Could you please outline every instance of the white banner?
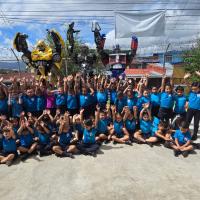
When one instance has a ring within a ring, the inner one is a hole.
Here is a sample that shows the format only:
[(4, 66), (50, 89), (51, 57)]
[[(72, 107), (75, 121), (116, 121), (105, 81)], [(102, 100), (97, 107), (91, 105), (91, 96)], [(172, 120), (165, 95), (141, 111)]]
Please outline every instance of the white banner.
[(165, 32), (165, 11), (158, 12), (153, 11), (155, 12), (136, 12), (126, 13), (116, 12), (115, 15), (115, 37), (118, 38), (130, 38), (133, 36), (131, 35), (136, 35), (138, 37), (164, 36)]

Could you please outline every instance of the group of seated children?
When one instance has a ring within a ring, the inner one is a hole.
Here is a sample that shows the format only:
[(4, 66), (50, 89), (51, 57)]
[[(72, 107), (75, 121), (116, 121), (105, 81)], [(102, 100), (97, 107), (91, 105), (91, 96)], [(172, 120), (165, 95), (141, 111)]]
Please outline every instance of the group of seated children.
[[(164, 75), (160, 89), (154, 86), (148, 89), (148, 76), (142, 78), (138, 81), (131, 79), (110, 79), (104, 76), (94, 76), (86, 77), (78, 72), (75, 76), (70, 75), (62, 80), (59, 78), (56, 86), (43, 79), (39, 80), (18, 80), (13, 77), (11, 86), (6, 86), (1, 77), (0, 82), (0, 164), (6, 164), (10, 166), (20, 153), (21, 160), (24, 161), (32, 155), (35, 154), (42, 156), (53, 154), (59, 157), (67, 157), (74, 158), (74, 155), (81, 154), (95, 156), (97, 153), (102, 143), (106, 144), (113, 140), (113, 144), (119, 143), (132, 146), (132, 143), (146, 144), (151, 147), (157, 143), (162, 143), (165, 147), (173, 149), (175, 157), (181, 154), (185, 157), (194, 149), (192, 141), (197, 139), (200, 116), (200, 83), (196, 82), (191, 85), (191, 90), (187, 99), (184, 93), (184, 89), (181, 85), (173, 89), (173, 82), (166, 83), (167, 78)], [(190, 132), (189, 126), (194, 116), (194, 132), (192, 136)]]

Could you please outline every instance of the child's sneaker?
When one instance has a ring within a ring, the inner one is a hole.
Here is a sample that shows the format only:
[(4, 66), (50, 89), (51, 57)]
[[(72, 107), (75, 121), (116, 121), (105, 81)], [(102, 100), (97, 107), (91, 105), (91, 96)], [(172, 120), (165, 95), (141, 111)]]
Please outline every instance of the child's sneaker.
[(13, 162), (12, 160), (8, 160), (7, 162), (6, 160), (6, 165), (9, 166), (11, 166)]
[(132, 146), (132, 145), (131, 141), (127, 140), (129, 141), (125, 141), (125, 144), (128, 145)]
[(74, 158), (75, 158), (72, 153), (67, 152), (63, 152), (62, 156), (65, 157), (69, 157), (73, 159)]
[(26, 154), (21, 155), (21, 161), (25, 161), (30, 155), (29, 153), (24, 153)]
[(104, 144), (106, 144), (110, 143), (110, 140), (106, 140), (105, 139)]
[(113, 144), (116, 145), (118, 143), (115, 141), (113, 141)]
[(182, 153), (183, 157), (187, 157), (189, 153), (188, 151), (183, 151)]
[(153, 145), (151, 142), (150, 142), (146, 142), (148, 146), (149, 145), (152, 149)]
[(180, 152), (179, 150), (175, 150), (174, 148), (173, 152), (174, 150), (174, 156), (177, 157), (179, 156)]

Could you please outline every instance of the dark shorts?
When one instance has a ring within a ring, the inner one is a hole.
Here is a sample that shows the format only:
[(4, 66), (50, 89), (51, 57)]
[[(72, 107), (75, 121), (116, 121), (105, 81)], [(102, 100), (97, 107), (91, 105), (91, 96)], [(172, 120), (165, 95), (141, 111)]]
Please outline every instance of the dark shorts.
[(160, 106), (152, 106), (151, 108), (151, 112), (152, 116), (153, 116), (157, 117), (158, 115), (159, 110)]
[(166, 108), (162, 108), (162, 106), (159, 110), (158, 117), (162, 120), (168, 120), (172, 118), (173, 116), (173, 111), (170, 107), (170, 109)]
[(2, 151), (0, 154), (2, 156), (6, 157), (10, 154), (14, 154), (14, 158), (15, 160), (18, 156), (18, 155), (17, 151), (12, 152), (8, 152)]
[(57, 104), (56, 109), (60, 109), (61, 114), (64, 114), (67, 109), (66, 110), (66, 105), (58, 105)]
[(69, 109), (68, 107), (67, 111), (69, 112), (71, 116), (75, 116), (73, 115), (80, 113), (78, 112), (78, 108), (76, 109)]
[(96, 136), (100, 136), (98, 135), (103, 134), (107, 136), (109, 135), (108, 131), (104, 132), (97, 132)]
[(145, 139), (147, 139), (151, 137), (152, 137), (151, 131), (150, 133), (144, 133), (146, 134), (142, 133), (142, 137)]

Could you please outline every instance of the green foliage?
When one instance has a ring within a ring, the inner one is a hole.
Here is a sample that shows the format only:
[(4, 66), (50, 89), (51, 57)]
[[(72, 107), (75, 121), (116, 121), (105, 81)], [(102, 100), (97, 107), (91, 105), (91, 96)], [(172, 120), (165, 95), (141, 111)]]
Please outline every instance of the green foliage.
[(184, 58), (185, 68), (186, 72), (187, 72), (191, 74), (191, 77), (188, 79), (192, 82), (196, 81), (200, 81), (200, 77), (196, 75), (195, 71), (200, 71), (200, 38), (199, 40), (198, 38), (197, 43), (193, 48), (189, 50), (184, 53)]

